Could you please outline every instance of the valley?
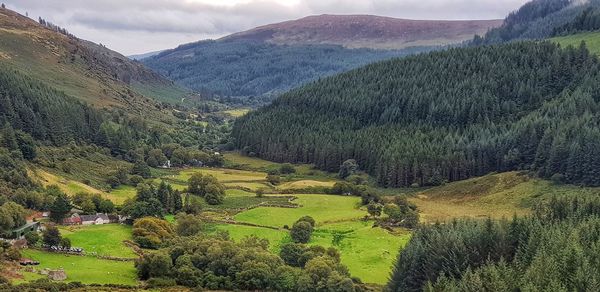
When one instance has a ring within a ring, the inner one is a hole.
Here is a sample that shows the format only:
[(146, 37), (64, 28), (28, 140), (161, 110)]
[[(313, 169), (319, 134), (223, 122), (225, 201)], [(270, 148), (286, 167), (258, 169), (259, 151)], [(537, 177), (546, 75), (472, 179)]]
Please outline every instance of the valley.
[[(330, 11), (357, 14), (333, 14), (308, 4), (299, 12), (271, 16), (254, 1), (216, 5), (212, 3), (122, 3), (121, 8), (102, 0), (70, 6), (47, 1), (47, 16), (33, 17), (40, 9), (24, 2), (0, 5), (0, 291), (295, 291), (300, 292), (535, 291), (597, 291), (600, 247), (600, 1), (533, 0), (511, 10), (502, 21), (483, 13), (485, 4), (473, 5), (471, 19), (449, 12), (420, 20), (367, 14), (384, 9), (397, 16), (401, 6), (340, 6)], [(102, 37), (115, 30), (126, 34), (136, 44), (145, 39), (144, 49)], [(172, 38), (188, 42), (173, 49), (157, 50), (159, 45), (172, 44)], [(44, 17), (75, 26), (78, 36)], [(111, 41), (107, 46), (84, 39), (94, 37)], [(304, 1), (277, 6), (299, 9)], [(108, 48), (123, 47), (130, 57)], [(195, 36), (214, 37), (189, 43)], [(259, 21), (243, 18), (253, 14)]]

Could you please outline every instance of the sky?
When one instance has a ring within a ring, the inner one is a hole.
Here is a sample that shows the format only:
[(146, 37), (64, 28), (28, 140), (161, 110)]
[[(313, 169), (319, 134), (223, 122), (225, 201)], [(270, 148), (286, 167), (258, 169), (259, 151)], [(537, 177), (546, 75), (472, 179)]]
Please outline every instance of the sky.
[(64, 28), (81, 38), (102, 44), (125, 55), (131, 55), (172, 48), (182, 44), (205, 39), (213, 39), (262, 25), (300, 18), (310, 15), (327, 14), (366, 14), (413, 19), (463, 20), (468, 19), (500, 19), (529, 0), (1, 0), (9, 8), (35, 19), (39, 16)]

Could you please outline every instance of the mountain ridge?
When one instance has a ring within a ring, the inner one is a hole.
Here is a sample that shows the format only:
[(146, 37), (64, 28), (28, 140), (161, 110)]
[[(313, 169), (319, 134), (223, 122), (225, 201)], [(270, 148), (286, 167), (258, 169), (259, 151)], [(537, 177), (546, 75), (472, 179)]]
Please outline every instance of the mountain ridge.
[(362, 16), (327, 15), (323, 16), (313, 16), (281, 23), (276, 23), (231, 35), (217, 40), (207, 40), (181, 45), (176, 48), (142, 60), (144, 64), (180, 84), (199, 92), (251, 106), (257, 106), (270, 102), (275, 96), (288, 90), (315, 80), (359, 67), (371, 63), (393, 58), (439, 49), (451, 44), (455, 45), (473, 38), (477, 33), (486, 32), (488, 28), (501, 25), (501, 20), (483, 21), (426, 21), (406, 20), (374, 16)]
[(492, 28), (502, 25), (502, 19), (486, 20), (422, 20), (406, 19), (364, 14), (349, 15), (323, 14), (304, 17), (299, 19), (264, 25), (245, 31), (232, 34), (219, 39), (223, 41), (245, 39), (267, 42), (280, 45), (317, 44), (326, 44), (341, 45), (348, 48), (400, 49), (412, 46), (451, 45), (468, 40), (474, 35), (483, 33)]

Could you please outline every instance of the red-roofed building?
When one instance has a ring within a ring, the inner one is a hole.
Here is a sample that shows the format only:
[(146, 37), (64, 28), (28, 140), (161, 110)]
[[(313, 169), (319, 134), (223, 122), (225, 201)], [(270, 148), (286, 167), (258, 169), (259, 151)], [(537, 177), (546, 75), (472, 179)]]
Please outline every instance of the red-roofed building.
[(78, 216), (72, 216), (74, 217), (65, 218), (62, 223), (65, 225), (81, 225), (82, 223), (82, 221), (80, 217)]

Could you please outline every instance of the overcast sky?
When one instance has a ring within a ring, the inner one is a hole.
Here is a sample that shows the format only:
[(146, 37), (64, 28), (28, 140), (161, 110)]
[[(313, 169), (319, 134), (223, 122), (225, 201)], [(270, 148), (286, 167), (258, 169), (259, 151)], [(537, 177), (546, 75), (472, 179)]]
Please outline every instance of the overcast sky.
[(211, 38), (217, 38), (228, 34), (245, 30), (261, 25), (293, 19), (316, 14), (369, 14), (412, 19), (493, 19), (502, 18), (511, 11), (515, 10), (529, 0), (1, 0), (10, 8), (36, 19), (40, 16), (65, 28), (79, 37), (99, 43), (127, 55), (143, 53), (175, 47), (180, 44)]

